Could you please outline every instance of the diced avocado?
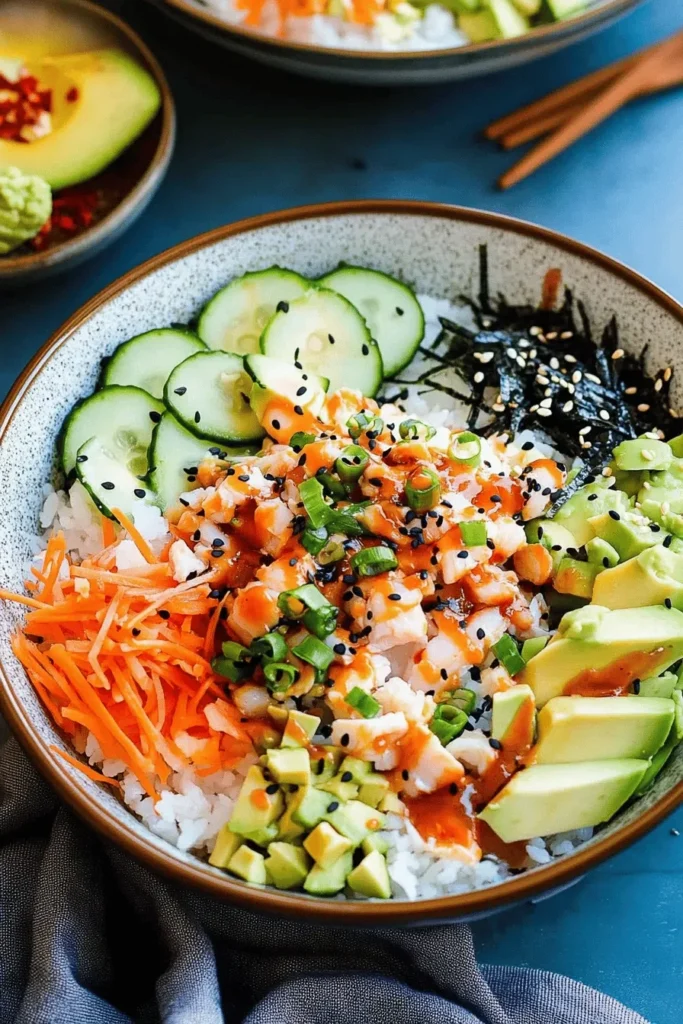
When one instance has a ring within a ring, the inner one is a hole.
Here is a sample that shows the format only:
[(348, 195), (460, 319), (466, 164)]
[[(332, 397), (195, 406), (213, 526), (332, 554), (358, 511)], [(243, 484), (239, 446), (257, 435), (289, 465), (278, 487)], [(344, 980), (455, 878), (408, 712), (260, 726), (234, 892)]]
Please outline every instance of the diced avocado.
[(597, 825), (610, 819), (633, 794), (647, 770), (648, 761), (635, 759), (584, 762), (572, 764), (550, 764), (534, 765), (516, 773), (479, 815), (505, 843), (509, 843)]
[(312, 784), (318, 786), (332, 778), (337, 773), (342, 757), (337, 748), (329, 747), (320, 756), (314, 757), (311, 763)]
[(305, 879), (303, 887), (306, 892), (313, 895), (329, 896), (334, 895), (342, 890), (346, 883), (346, 879), (353, 866), (353, 856), (350, 851), (340, 856), (329, 868), (325, 869), (315, 864)]
[(268, 876), (276, 887), (280, 889), (290, 889), (301, 885), (307, 876), (310, 865), (309, 859), (303, 849), (286, 842), (272, 842), (268, 848), (268, 856), (265, 861), (265, 865)]
[(677, 683), (677, 677), (674, 673), (666, 672), (659, 676), (651, 677), (641, 680), (639, 690), (639, 696), (644, 697), (648, 697), (671, 698)]
[(671, 699), (632, 696), (595, 698), (578, 696), (552, 698), (541, 710), (538, 717), (538, 741), (534, 751), (534, 764), (550, 764), (630, 758), (647, 759), (653, 756), (666, 740), (674, 719), (674, 705)]
[(332, 799), (329, 795), (316, 788), (309, 786), (300, 789), (291, 803), (291, 816), (293, 821), (307, 829), (311, 829), (320, 822), (327, 813), (327, 809)]
[(337, 797), (344, 802), (356, 798), (359, 793), (359, 786), (355, 783), (344, 778), (345, 773), (339, 773), (331, 779), (323, 783), (318, 785), (318, 788), (325, 792)]
[(267, 709), (268, 714), (278, 725), (285, 726), (289, 715), (287, 708), (274, 704), (270, 704)]
[(290, 710), (281, 742), (281, 747), (305, 747), (315, 733), (320, 723), (320, 718), (294, 710)]
[(403, 815), (405, 812), (405, 807), (396, 793), (389, 791), (379, 804), (378, 809), (384, 813), (393, 813), (399, 815)]
[(340, 773), (351, 772), (352, 780), (360, 785), (372, 771), (372, 763), (350, 756), (345, 756), (339, 768)]
[(643, 678), (663, 671), (683, 656), (683, 612), (661, 606), (613, 611), (596, 605), (589, 605), (568, 613), (562, 618), (556, 635), (541, 652), (527, 664), (519, 680), (529, 685), (534, 692), (537, 706), (541, 707), (553, 697), (562, 695), (572, 683), (585, 676), (588, 681), (601, 673), (608, 673), (608, 666), (618, 663), (620, 672), (619, 681), (624, 685), (636, 678)]
[[(660, 528), (663, 532), (658, 539), (662, 541), (667, 533), (671, 534), (678, 539), (683, 538), (683, 514), (672, 509), (670, 502), (660, 502), (649, 498), (639, 503), (641, 514), (647, 517), (655, 526)], [(671, 494), (670, 498), (679, 503)]]
[(513, 0), (514, 6), (524, 15), (530, 17), (539, 13), (542, 5), (542, 0)]
[(615, 462), (611, 462), (608, 467), (612, 470), (616, 490), (624, 492), (628, 498), (632, 498), (636, 496), (643, 486), (645, 481), (649, 480), (651, 474), (645, 471), (634, 472), (622, 471), (618, 469)]
[(623, 512), (617, 513), (617, 519), (607, 513), (591, 517), (588, 521), (596, 535), (607, 541), (618, 553), (622, 561), (635, 557), (648, 548), (661, 544), (663, 540), (663, 534), (659, 531), (652, 531), (648, 518), (633, 512)]
[(521, 654), (525, 662), (527, 662), (541, 652), (548, 643), (549, 637), (547, 636), (530, 637), (522, 643)]
[(229, 824), (230, 831), (240, 835), (247, 835), (267, 826), (281, 815), (284, 807), (283, 796), (279, 788), (274, 792), (268, 792), (271, 786), (258, 766), (251, 766), (248, 771), (235, 804)]
[(554, 21), (559, 21), (578, 14), (586, 9), (586, 0), (544, 0), (547, 6), (551, 16)]
[(228, 871), (247, 882), (251, 884), (266, 885), (267, 877), (264, 855), (252, 849), (248, 846), (242, 845), (233, 855), (227, 866)]
[(535, 695), (527, 684), (518, 684), (504, 691), (496, 692), (493, 696), (491, 727), (491, 736), (505, 746), (506, 738), (514, 734), (515, 749), (530, 747), (533, 743), (535, 728)]
[(375, 833), (373, 833), (367, 837), (362, 841), (361, 846), (363, 853), (368, 854), (374, 850), (376, 850), (383, 855), (386, 855), (389, 848), (389, 843), (385, 836)]
[(379, 851), (373, 850), (365, 856), (361, 862), (347, 875), (347, 883), (355, 891), (362, 895), (372, 898), (390, 899), (392, 894), (390, 881), (385, 858)]
[(278, 835), (279, 827), (277, 822), (273, 822), (269, 825), (249, 833), (243, 835), (242, 838), (252, 842), (260, 846), (267, 847)]
[(319, 823), (313, 831), (308, 835), (303, 844), (305, 849), (317, 864), (324, 869), (329, 867), (343, 854), (352, 849), (353, 844), (347, 837), (343, 836), (327, 822), (323, 821)]
[(530, 29), (529, 21), (514, 5), (510, 0), (484, 0), (484, 7), (489, 10), (493, 17), (497, 30), (497, 38), (513, 38), (527, 33)]
[(268, 769), (275, 780), (282, 784), (305, 786), (309, 784), (311, 780), (310, 760), (308, 751), (305, 747), (287, 748), (270, 749), (266, 756)]
[(633, 440), (625, 440), (614, 449), (613, 454), (614, 461), (620, 470), (635, 471), (667, 470), (674, 457), (670, 446), (663, 441), (647, 437), (641, 437)]
[(384, 815), (377, 810), (369, 808), (367, 804), (354, 800), (325, 813), (324, 819), (334, 826), (338, 832), (350, 839), (353, 844), (357, 845), (372, 832), (380, 830), (384, 825)]
[(596, 537), (586, 543), (585, 548), (588, 561), (593, 564), (600, 567), (601, 570), (616, 566), (619, 562), (619, 553), (608, 542), (601, 538)]
[(567, 527), (555, 520), (543, 519), (537, 519), (526, 524), (525, 531), (529, 543), (540, 543), (551, 553), (554, 574), (557, 570), (568, 549), (573, 549), (577, 547), (577, 543), (573, 535)]
[(220, 868), (227, 868), (229, 861), (242, 843), (242, 838), (230, 831), (228, 824), (222, 826), (218, 834), (211, 854), (209, 858), (209, 863), (214, 866)]
[(589, 518), (614, 510), (619, 512), (628, 510), (628, 497), (622, 492), (612, 489), (612, 478), (599, 477), (592, 483), (581, 488), (567, 500), (555, 515), (554, 521), (567, 528), (574, 538), (576, 547), (581, 547), (596, 534), (588, 522)]
[(287, 798), (287, 806), (285, 812), (277, 822), (278, 828), (277, 839), (280, 841), (291, 842), (297, 839), (306, 832), (306, 828), (293, 820), (292, 813), (293, 805), (296, 806), (301, 794), (305, 790), (301, 790), (293, 793)]
[(360, 788), (358, 796), (359, 800), (372, 807), (377, 808), (387, 796), (391, 787), (388, 780), (383, 774), (372, 772), (367, 775)]
[(499, 38), (498, 27), (492, 13), (488, 10), (461, 13), (458, 20), (458, 26), (471, 42), (476, 43), (485, 42)]
[(679, 459), (683, 458), (683, 434), (669, 440), (668, 443), (675, 457)]
[(614, 609), (663, 604), (668, 599), (675, 608), (683, 609), (683, 554), (677, 554), (660, 545), (648, 549), (625, 562), (600, 574), (596, 579), (593, 592), (593, 600), (597, 604)]
[(560, 593), (569, 594), (579, 598), (590, 600), (593, 592), (594, 582), (599, 572), (599, 567), (589, 562), (584, 562), (567, 556), (562, 558), (553, 581), (553, 587)]

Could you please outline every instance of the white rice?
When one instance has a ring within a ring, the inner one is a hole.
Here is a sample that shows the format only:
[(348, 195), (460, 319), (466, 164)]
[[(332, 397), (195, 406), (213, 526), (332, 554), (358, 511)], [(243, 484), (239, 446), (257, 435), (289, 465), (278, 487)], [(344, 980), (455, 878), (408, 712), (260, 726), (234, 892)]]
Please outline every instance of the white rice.
[[(105, 759), (95, 737), (89, 735), (83, 752), (91, 765), (110, 777), (120, 777), (123, 801), (156, 835), (180, 849), (207, 856), (221, 827), (228, 821), (247, 769), (258, 760), (255, 754), (246, 757), (233, 770), (202, 777), (189, 768), (171, 776), (166, 786), (158, 786), (160, 797), (156, 805), (122, 762)], [(389, 845), (387, 863), (395, 897), (412, 900), (464, 893), (503, 881), (512, 873), (507, 864), (489, 855), (476, 864), (465, 864), (451, 851), (426, 843), (407, 818), (393, 814), (387, 816), (387, 830), (382, 833)], [(78, 561), (101, 550), (101, 520), (82, 485), (75, 483), (68, 493), (46, 485), (39, 523), (43, 532), (34, 538), (35, 562), (41, 563), (47, 537), (54, 530), (63, 530), (71, 557)], [(420, 386), (410, 387), (408, 399), (401, 403), (408, 411), (438, 426), (459, 427), (465, 424), (468, 407), (436, 392), (422, 396)], [(530, 860), (538, 866), (570, 853), (593, 834), (590, 828), (543, 839), (532, 839), (526, 848)], [(419, 296), (426, 318), (426, 345), (435, 339), (440, 329), (439, 317), (444, 316), (470, 326), (472, 313), (445, 300)], [(135, 525), (158, 553), (168, 538), (167, 525), (157, 508), (140, 501), (135, 509)], [(117, 568), (125, 570), (143, 562), (133, 542), (124, 541), (117, 550)], [(541, 617), (546, 607), (540, 595), (532, 602), (535, 624), (529, 635), (544, 633)], [(490, 712), (476, 711), (470, 722), (480, 728), (489, 725)], [(460, 683), (484, 697), (480, 684), (466, 672)], [(531, 438), (539, 450), (552, 454), (552, 449), (530, 433), (515, 439), (517, 443)], [(430, 399), (438, 396), (438, 406)]]

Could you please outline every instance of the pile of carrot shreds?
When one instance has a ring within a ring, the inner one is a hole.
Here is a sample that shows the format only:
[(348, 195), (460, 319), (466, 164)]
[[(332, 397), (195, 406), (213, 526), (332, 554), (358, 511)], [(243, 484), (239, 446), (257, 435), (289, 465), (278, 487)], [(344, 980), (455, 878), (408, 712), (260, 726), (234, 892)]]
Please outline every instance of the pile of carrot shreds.
[[(70, 564), (63, 533), (55, 533), (49, 540), (41, 569), (31, 568), (34, 579), (25, 584), (29, 597), (0, 590), (0, 598), (16, 601), (31, 608), (22, 627), (12, 638), (13, 649), (50, 714), (78, 751), (84, 751), (88, 732), (95, 737), (105, 758), (123, 761), (153, 799), (158, 799), (155, 776), (163, 786), (171, 773), (190, 766), (201, 776), (232, 767), (253, 749), (252, 740), (261, 723), (244, 721), (232, 701), (224, 696), (225, 681), (214, 674), (211, 665), (224, 598), (210, 597), (213, 572), (178, 585), (172, 577), (165, 550), (158, 557), (124, 514), (117, 509), (114, 514), (136, 545), (146, 564), (119, 572), (114, 561), (117, 542), (113, 521), (103, 518), (103, 551), (79, 564)], [(55, 746), (52, 750), (96, 781), (119, 784)], [(210, 705), (211, 726), (204, 710)]]

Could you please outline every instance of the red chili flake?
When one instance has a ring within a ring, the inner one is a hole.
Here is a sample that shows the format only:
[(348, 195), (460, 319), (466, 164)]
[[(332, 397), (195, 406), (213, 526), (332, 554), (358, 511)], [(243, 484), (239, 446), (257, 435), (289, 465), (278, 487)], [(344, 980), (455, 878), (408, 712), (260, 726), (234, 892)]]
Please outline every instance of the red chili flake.
[(69, 233), (75, 232), (77, 226), (76, 222), (72, 216), (66, 215), (61, 215), (56, 218), (56, 223), (59, 228)]
[(79, 91), (76, 86), (72, 86), (67, 92), (65, 97), (67, 102), (71, 103), (77, 101), (79, 97)]

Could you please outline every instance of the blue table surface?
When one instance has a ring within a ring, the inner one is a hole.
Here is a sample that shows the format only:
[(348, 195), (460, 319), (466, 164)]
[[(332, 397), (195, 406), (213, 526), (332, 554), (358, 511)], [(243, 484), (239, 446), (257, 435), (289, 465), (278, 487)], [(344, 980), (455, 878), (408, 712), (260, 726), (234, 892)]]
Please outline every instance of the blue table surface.
[[(574, 236), (626, 262), (681, 299), (683, 295), (683, 90), (631, 105), (540, 172), (508, 193), (499, 193), (492, 184), (511, 159), (476, 136), (488, 121), (586, 72), (682, 27), (681, 5), (670, 0), (652, 0), (617, 25), (590, 40), (527, 67), (481, 79), (444, 86), (369, 90), (310, 82), (260, 68), (185, 35), (155, 12), (129, 1), (122, 12), (141, 32), (163, 63), (177, 100), (179, 127), (177, 151), (170, 172), (153, 204), (123, 239), (76, 271), (35, 288), (0, 294), (0, 389), (4, 393), (29, 357), (74, 310), (109, 282), (141, 261), (194, 234), (241, 217), (302, 203), (368, 197), (424, 199), (491, 209), (535, 221)], [(581, 883), (550, 900), (490, 918), (473, 926), (481, 960), (524, 965), (565, 973), (612, 994), (656, 1024), (680, 1024), (683, 977), (682, 897), (683, 889), (683, 814), (681, 810), (648, 836), (589, 875)]]

